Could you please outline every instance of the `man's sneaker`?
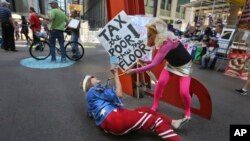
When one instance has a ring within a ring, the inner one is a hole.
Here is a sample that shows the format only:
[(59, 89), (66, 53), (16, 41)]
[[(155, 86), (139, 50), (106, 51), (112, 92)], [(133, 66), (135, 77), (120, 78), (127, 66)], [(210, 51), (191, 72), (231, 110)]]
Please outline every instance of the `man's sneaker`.
[(235, 91), (242, 95), (247, 95), (247, 93), (248, 91), (241, 89), (235, 89)]
[(190, 121), (192, 119), (190, 118), (185, 117), (185, 118), (177, 120), (172, 120), (171, 126), (172, 124), (173, 129), (177, 130), (181, 130), (185, 128)]

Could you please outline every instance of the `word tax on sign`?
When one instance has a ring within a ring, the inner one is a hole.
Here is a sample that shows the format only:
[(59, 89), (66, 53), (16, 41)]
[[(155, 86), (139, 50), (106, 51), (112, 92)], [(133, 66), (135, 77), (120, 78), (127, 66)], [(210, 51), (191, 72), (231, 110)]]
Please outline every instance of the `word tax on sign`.
[(129, 17), (124, 11), (122, 11), (117, 15), (107, 24), (105, 26), (99, 33), (97, 37), (102, 45), (109, 54), (112, 58), (112, 56), (116, 56), (118, 59), (118, 64), (122, 71), (124, 71), (131, 67), (135, 64), (137, 59), (146, 58), (151, 58), (152, 50), (148, 47), (146, 45), (146, 38), (142, 36), (141, 35), (137, 28), (138, 25), (133, 25), (131, 22), (132, 16)]

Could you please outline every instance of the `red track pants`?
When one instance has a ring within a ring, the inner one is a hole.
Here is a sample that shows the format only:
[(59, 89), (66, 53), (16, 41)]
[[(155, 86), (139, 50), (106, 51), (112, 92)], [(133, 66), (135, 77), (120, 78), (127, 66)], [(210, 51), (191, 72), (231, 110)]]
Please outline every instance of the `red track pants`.
[(122, 109), (124, 108), (119, 108), (110, 113), (108, 116), (100, 126), (103, 129), (107, 132), (117, 135), (122, 135), (134, 130), (151, 131), (155, 132), (155, 133), (165, 141), (180, 141), (180, 139), (178, 135), (174, 132), (171, 126), (171, 119), (164, 115), (156, 112), (146, 107), (142, 107), (134, 110)]

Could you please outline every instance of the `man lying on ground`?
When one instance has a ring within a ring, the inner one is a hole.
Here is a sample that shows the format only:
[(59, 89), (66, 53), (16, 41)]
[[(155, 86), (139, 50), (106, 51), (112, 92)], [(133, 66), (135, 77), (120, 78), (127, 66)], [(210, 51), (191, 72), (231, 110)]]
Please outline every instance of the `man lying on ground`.
[(121, 97), (123, 96), (121, 84), (119, 78), (117, 69), (112, 64), (111, 71), (114, 75), (115, 86), (112, 88), (106, 88), (100, 85), (101, 80), (100, 80), (94, 76), (88, 75), (85, 76), (82, 83), (81, 82), (81, 87), (84, 93), (86, 93), (87, 111), (89, 116), (90, 116), (94, 119), (97, 126), (101, 128), (106, 132), (111, 133), (115, 135), (122, 135), (134, 130), (149, 131), (155, 132), (162, 140), (167, 141), (180, 141), (180, 137), (177, 135), (173, 129), (178, 129), (182, 120), (173, 120), (168, 117), (164, 115), (154, 111), (146, 107), (142, 107), (131, 110), (123, 107), (123, 102), (122, 104)]

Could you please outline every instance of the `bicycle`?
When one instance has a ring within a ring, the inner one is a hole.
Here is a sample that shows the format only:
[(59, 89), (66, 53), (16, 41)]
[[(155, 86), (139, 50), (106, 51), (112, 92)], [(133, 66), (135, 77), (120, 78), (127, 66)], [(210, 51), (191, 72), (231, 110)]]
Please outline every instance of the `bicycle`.
[[(38, 36), (40, 38), (40, 42), (35, 44), (33, 43), (31, 44), (29, 48), (29, 52), (32, 57), (37, 60), (44, 60), (49, 57), (51, 53), (50, 50), (50, 46), (47, 40), (48, 38), (47, 36), (35, 35)], [(65, 46), (64, 46), (66, 54), (66, 56), (69, 60), (76, 61), (80, 60), (84, 55), (84, 47), (78, 42), (74, 42), (70, 41), (68, 42), (67, 42)], [(57, 45), (55, 49), (58, 54), (61, 54), (60, 46), (59, 48)], [(75, 45), (77, 47), (72, 47)]]

